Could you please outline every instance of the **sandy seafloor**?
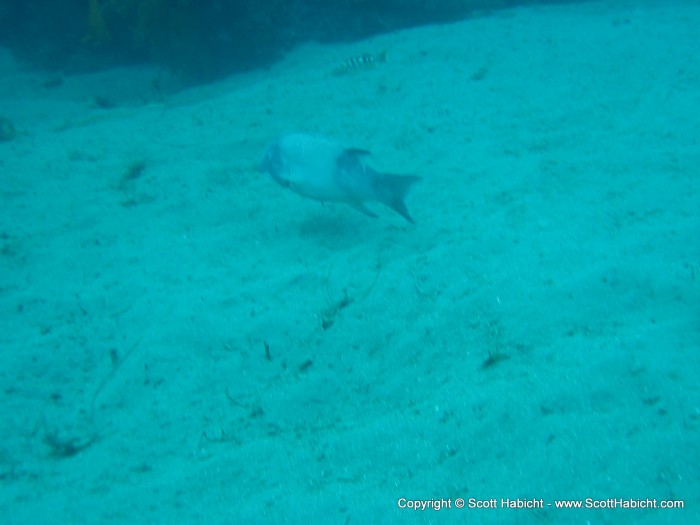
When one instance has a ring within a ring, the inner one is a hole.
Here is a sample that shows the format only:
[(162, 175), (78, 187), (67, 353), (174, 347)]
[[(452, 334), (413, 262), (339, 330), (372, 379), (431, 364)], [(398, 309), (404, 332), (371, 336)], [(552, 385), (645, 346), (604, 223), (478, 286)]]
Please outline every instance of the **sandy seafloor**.
[[(697, 36), (700, 14), (698, 2), (616, 3), (509, 10), (451, 25), (403, 31), (346, 46), (303, 45), (267, 71), (232, 77), (214, 85), (176, 92), (165, 73), (140, 67), (65, 78), (61, 83), (2, 54), (0, 114), (14, 122), (19, 136), (0, 144), (0, 384), (2, 391), (0, 461), (2, 524), (336, 523), (679, 524), (700, 522), (700, 84)], [(288, 192), (256, 170), (270, 140), (297, 129), (321, 133), (371, 151), (375, 169), (422, 176), (408, 200), (415, 226), (381, 205), (372, 206), (382, 217), (373, 220), (342, 204), (323, 205)], [(683, 510), (399, 510), (398, 498), (517, 498), (570, 499), (645, 498), (684, 500)], [(387, 50), (387, 63), (339, 77), (331, 73), (347, 57)]]

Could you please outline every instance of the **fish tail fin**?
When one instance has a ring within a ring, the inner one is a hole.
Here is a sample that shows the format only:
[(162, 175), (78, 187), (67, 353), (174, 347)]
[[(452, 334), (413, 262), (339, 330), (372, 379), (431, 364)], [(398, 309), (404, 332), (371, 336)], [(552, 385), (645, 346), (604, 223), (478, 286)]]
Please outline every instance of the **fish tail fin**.
[(378, 200), (398, 213), (413, 225), (414, 222), (405, 203), (405, 199), (413, 184), (419, 181), (420, 177), (411, 175), (377, 174), (375, 185)]

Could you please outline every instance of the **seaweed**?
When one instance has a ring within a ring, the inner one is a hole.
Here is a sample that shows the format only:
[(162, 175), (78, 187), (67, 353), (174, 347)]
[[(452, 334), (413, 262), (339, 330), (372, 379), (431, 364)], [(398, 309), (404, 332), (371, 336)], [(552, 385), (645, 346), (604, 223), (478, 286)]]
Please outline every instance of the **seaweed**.
[(357, 298), (351, 297), (347, 288), (343, 288), (342, 296), (338, 299), (331, 299), (330, 285), (331, 277), (331, 272), (330, 268), (326, 280), (326, 292), (328, 299), (328, 305), (321, 313), (321, 329), (324, 331), (332, 327), (335, 322), (337, 316), (346, 308), (355, 303), (363, 300), (370, 296), (378, 281), (381, 271), (381, 253), (378, 253), (376, 262), (374, 279)]
[(132, 182), (141, 177), (147, 165), (146, 160), (136, 160), (129, 164), (125, 171), (120, 178), (118, 185), (119, 189), (124, 190), (127, 185)]
[(88, 0), (88, 14), (87, 18), (88, 22), (87, 34), (83, 37), (82, 42), (97, 45), (101, 45), (107, 42), (111, 39), (111, 36), (104, 19), (102, 9), (99, 3), (99, 0)]
[(481, 368), (486, 369), (490, 368), (496, 365), (501, 362), (508, 360), (510, 357), (509, 355), (499, 350), (493, 351), (489, 350), (488, 356), (482, 363)]
[(17, 136), (17, 131), (12, 121), (7, 118), (0, 116), (0, 142), (14, 140)]
[(344, 309), (353, 303), (353, 299), (348, 296), (347, 289), (343, 289), (343, 296), (338, 300), (332, 302), (323, 312), (321, 318), (321, 327), (324, 331), (330, 328), (334, 324), (336, 316)]
[(59, 459), (63, 459), (75, 456), (93, 445), (98, 439), (97, 432), (86, 436), (69, 436), (71, 437), (62, 436), (57, 429), (49, 427), (44, 419), (42, 419), (43, 432), (42, 441), (49, 449), (49, 453), (52, 458)]
[(120, 203), (124, 208), (131, 208), (149, 201), (153, 199), (144, 193), (137, 192), (136, 181), (141, 178), (147, 166), (146, 160), (137, 160), (130, 163), (122, 174), (115, 186), (115, 189), (123, 194), (124, 198)]

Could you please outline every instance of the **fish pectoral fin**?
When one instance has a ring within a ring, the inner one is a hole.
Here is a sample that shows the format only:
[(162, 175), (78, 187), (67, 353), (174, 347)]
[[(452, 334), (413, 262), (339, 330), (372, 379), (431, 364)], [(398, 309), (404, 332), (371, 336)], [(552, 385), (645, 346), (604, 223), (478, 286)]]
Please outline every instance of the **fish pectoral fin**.
[(354, 156), (367, 156), (371, 154), (372, 153), (368, 150), (359, 148), (346, 148), (344, 153)]
[(348, 202), (348, 206), (349, 205), (355, 209), (368, 216), (374, 218), (378, 218), (378, 215), (366, 207), (363, 203), (359, 202)]

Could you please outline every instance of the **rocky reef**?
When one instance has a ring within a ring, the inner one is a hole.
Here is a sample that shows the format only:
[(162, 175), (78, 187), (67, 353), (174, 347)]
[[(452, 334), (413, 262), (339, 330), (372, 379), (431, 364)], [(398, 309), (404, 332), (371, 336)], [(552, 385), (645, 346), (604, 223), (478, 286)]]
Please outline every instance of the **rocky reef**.
[(69, 71), (97, 69), (121, 63), (156, 62), (181, 75), (185, 80), (193, 83), (202, 82), (234, 72), (256, 68), (270, 63), (295, 44), (305, 41), (347, 41), (405, 27), (458, 19), (475, 13), (527, 3), (537, 3), (533, 0), (176, 0), (18, 0), (6, 0), (0, 8), (0, 44), (8, 47), (17, 55), (38, 65)]

